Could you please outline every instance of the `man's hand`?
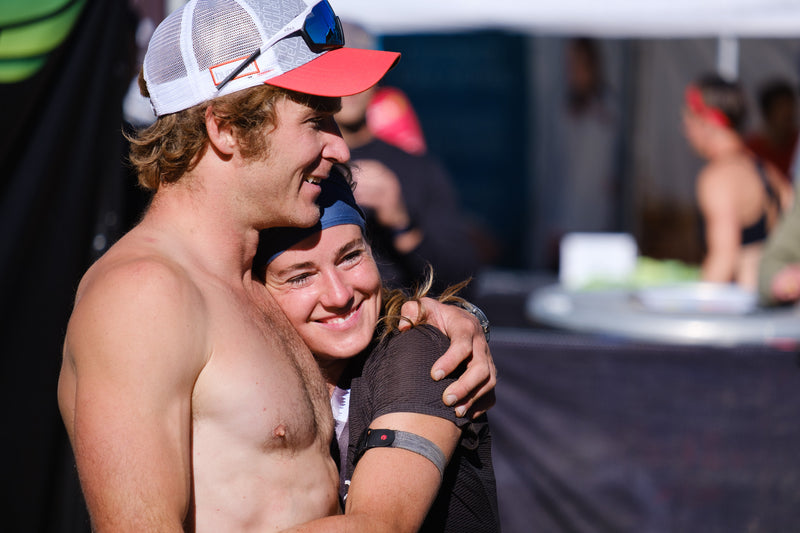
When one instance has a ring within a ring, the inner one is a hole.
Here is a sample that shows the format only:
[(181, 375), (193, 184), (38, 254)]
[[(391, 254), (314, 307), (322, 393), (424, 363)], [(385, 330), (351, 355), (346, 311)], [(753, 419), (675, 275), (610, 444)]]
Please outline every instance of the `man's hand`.
[[(427, 314), (427, 322), (443, 331), (451, 340), (450, 346), (446, 353), (434, 364), (431, 373), (432, 378), (437, 381), (453, 372), (463, 361), (467, 361), (467, 368), (460, 378), (446, 389), (443, 395), (443, 400), (446, 405), (455, 406), (457, 416), (464, 416), (468, 413), (473, 419), (482, 414), (494, 405), (495, 401), (494, 389), (496, 385), (496, 369), (483, 330), (475, 317), (460, 307), (441, 303), (431, 298), (423, 298), (422, 303)], [(421, 310), (416, 302), (407, 302), (402, 308), (401, 313), (415, 321)], [(401, 320), (400, 329), (407, 329), (411, 325)]]

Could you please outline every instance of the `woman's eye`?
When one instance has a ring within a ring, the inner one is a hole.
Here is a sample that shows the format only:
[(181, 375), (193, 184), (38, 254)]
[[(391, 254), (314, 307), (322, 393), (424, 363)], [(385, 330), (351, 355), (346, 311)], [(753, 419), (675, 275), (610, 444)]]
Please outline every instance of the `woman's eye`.
[(291, 277), (292, 278), (287, 279), (286, 283), (290, 285), (295, 285), (293, 286), (301, 285), (307, 282), (310, 277), (310, 273), (304, 273), (299, 275)]
[(356, 261), (362, 256), (363, 252), (362, 250), (357, 250), (351, 252), (347, 254), (342, 258), (342, 262), (345, 263), (351, 263)]

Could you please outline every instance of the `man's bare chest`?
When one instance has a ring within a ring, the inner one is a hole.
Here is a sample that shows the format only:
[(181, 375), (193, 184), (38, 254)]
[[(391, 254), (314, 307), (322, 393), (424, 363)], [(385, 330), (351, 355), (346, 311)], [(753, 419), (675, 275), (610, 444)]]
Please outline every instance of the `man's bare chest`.
[(264, 299), (241, 299), (230, 304), (230, 311), (219, 317), (212, 316), (213, 350), (194, 387), (193, 402), (193, 415), (197, 423), (213, 425), (222, 434), (249, 446), (259, 447), (265, 451), (272, 449), (301, 449), (329, 439), (332, 423), (327, 393), (319, 370), (310, 353), (272, 300)]

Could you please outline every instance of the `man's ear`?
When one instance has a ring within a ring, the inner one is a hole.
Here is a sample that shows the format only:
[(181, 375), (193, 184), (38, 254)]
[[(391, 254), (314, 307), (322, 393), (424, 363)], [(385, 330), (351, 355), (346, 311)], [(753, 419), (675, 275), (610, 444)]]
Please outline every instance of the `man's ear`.
[(212, 104), (206, 108), (205, 115), (205, 122), (210, 144), (219, 152), (226, 155), (232, 155), (237, 145), (237, 143), (229, 124), (222, 124), (222, 122), (214, 113)]

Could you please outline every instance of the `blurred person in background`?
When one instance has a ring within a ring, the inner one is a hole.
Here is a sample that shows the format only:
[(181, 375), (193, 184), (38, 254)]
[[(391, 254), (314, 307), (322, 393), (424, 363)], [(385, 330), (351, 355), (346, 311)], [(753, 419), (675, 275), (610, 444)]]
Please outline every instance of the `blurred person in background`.
[[(356, 199), (367, 215), (367, 231), (384, 284), (391, 288), (410, 287), (423, 279), (426, 267), (429, 263), (436, 273), (432, 293), (438, 293), (447, 286), (476, 275), (480, 265), (477, 248), (470, 237), (470, 226), (459, 204), (456, 191), (444, 166), (435, 158), (427, 154), (414, 155), (377, 138), (367, 124), (367, 111), (377, 88), (372, 88), (364, 92), (343, 98), (341, 110), (334, 117), (350, 150), (354, 179), (358, 184), (355, 193)], [(346, 46), (376, 48), (375, 38), (359, 26), (343, 22)]]
[(755, 290), (757, 286), (758, 267), (765, 240), (777, 222), (781, 213), (791, 205), (793, 194), (791, 187), (777, 167), (753, 154), (746, 146), (742, 134), (746, 111), (745, 97), (739, 85), (712, 74), (704, 76), (688, 86), (685, 92), (685, 107), (683, 113), (684, 130), (689, 143), (699, 156), (708, 161), (697, 176), (696, 195), (703, 221), (706, 250), (701, 269), (703, 281), (726, 283), (733, 282), (748, 290)]
[(549, 120), (548, 141), (553, 146), (545, 156), (548, 182), (543, 194), (547, 201), (542, 207), (545, 228), (546, 263), (549, 268), (558, 269), (561, 239), (567, 234), (573, 232), (609, 232), (618, 229), (621, 209), (621, 117), (618, 100), (619, 96), (609, 84), (601, 44), (598, 40), (586, 37), (576, 37), (567, 40), (564, 51), (563, 76), (563, 90)]
[(611, 231), (615, 226), (614, 214), (618, 211), (619, 171), (620, 114), (611, 88), (606, 81), (605, 69), (599, 41), (590, 38), (580, 37), (569, 40), (566, 52), (566, 98), (560, 122), (565, 151), (562, 155), (563, 173), (562, 180), (565, 184), (567, 197), (563, 222), (565, 231)]
[(791, 209), (784, 215), (778, 225), (769, 237), (764, 248), (759, 267), (758, 280), (758, 293), (760, 305), (769, 306), (794, 303), (800, 300), (800, 210), (796, 202)]
[[(760, 304), (764, 306), (782, 305), (796, 303), (800, 298), (800, 210), (796, 204), (787, 212), (768, 239), (764, 249), (759, 268), (758, 292)], [(764, 88), (761, 94), (761, 103), (762, 107), (772, 102), (771, 108), (776, 115), (775, 107), (781, 107), (786, 111), (782, 114), (783, 120), (772, 119), (785, 125), (783, 131), (789, 131), (789, 123), (793, 126), (794, 137), (792, 149), (794, 162), (788, 168), (788, 176), (795, 182), (795, 196), (800, 182), (796, 177), (798, 173), (797, 154), (797, 144), (796, 109), (796, 96), (794, 87), (787, 82), (776, 81)], [(792, 112), (792, 118), (787, 117)]]
[(758, 94), (758, 103), (762, 121), (759, 129), (748, 136), (746, 142), (749, 149), (757, 156), (774, 164), (783, 174), (787, 180), (791, 180), (791, 167), (798, 136), (797, 96), (795, 87), (788, 81), (781, 79), (775, 79), (768, 82), (761, 87)]

